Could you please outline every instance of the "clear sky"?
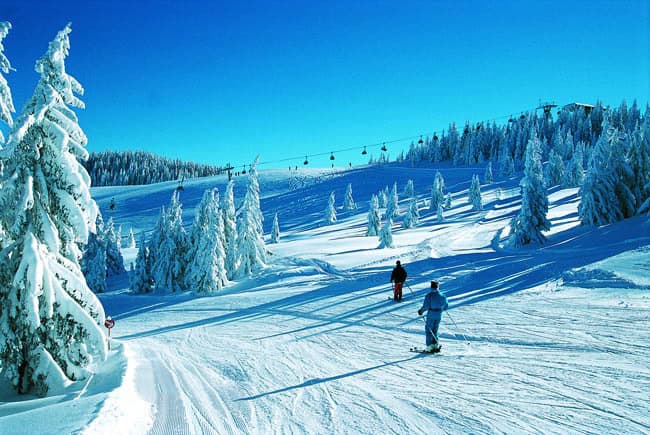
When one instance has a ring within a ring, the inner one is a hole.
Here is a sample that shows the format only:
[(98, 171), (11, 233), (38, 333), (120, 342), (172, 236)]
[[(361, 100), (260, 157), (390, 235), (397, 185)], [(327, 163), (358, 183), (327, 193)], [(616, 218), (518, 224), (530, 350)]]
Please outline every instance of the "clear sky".
[[(575, 101), (618, 105), (624, 98), (630, 103), (635, 99), (644, 106), (650, 100), (650, 0), (530, 1), (229, 1), (50, 1), (0, 0), (0, 21), (12, 21), (13, 29), (4, 41), (5, 53), (17, 70), (7, 76), (18, 111), (32, 93), (38, 77), (32, 68), (58, 30), (72, 21), (71, 50), (66, 69), (86, 87), (86, 110), (79, 113), (81, 125), (89, 137), (89, 150), (139, 149), (203, 163), (248, 163), (259, 153), (263, 162), (302, 156), (288, 163), (301, 165), (304, 156), (443, 130), (449, 123), (486, 120), (534, 108), (540, 98), (563, 104)], [(362, 162), (359, 150), (337, 156), (336, 165)], [(315, 166), (330, 166), (327, 156), (309, 158)], [(407, 141), (390, 145), (391, 155), (409, 145)], [(367, 148), (377, 157), (379, 146)]]

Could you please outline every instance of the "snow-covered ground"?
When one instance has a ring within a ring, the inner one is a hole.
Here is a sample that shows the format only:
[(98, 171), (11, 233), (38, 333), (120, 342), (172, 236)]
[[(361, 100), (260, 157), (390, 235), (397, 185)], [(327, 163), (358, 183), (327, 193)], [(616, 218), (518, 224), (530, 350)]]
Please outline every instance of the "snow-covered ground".
[[(472, 174), (484, 172), (482, 168), (442, 168), (448, 191), (453, 194), (453, 206), (440, 224), (426, 206), (436, 169), (382, 166), (334, 172), (330, 170), (262, 170), (260, 180), (266, 233), (270, 228), (273, 214), (278, 211), (282, 239), (279, 245), (268, 245), (271, 264), (252, 279), (236, 282), (213, 297), (189, 295), (130, 296), (126, 276), (111, 282), (111, 291), (100, 296), (107, 313), (116, 320), (111, 357), (92, 379), (61, 396), (37, 399), (0, 391), (0, 432), (7, 433), (328, 433), (650, 433), (650, 220), (644, 216), (596, 229), (577, 225), (577, 190), (551, 190), (549, 216), (553, 225), (547, 244), (535, 249), (508, 250), (493, 236), (506, 226), (520, 205), (516, 178), (482, 186), (484, 211), (473, 212), (466, 199)], [(401, 193), (408, 179), (413, 179), (420, 203), (421, 223), (414, 229), (401, 229), (399, 218), (393, 228), (395, 249), (378, 249), (377, 237), (364, 237), (369, 196), (396, 181)], [(167, 205), (176, 182), (143, 187), (99, 188), (92, 190), (105, 215), (137, 233), (152, 230), (161, 205)], [(431, 278), (439, 280), (452, 305), (441, 326), (443, 349), (439, 355), (410, 354), (409, 347), (424, 344), (424, 325), (417, 313)], [(224, 192), (224, 176), (188, 181), (181, 196), (188, 226), (205, 188), (217, 186)], [(338, 205), (349, 182), (360, 210), (340, 213), (337, 224), (322, 226), (328, 194), (335, 190)], [(390, 271), (399, 258), (410, 273), (402, 304), (390, 301)], [(235, 196), (241, 199), (246, 179), (237, 179)], [(135, 257), (136, 250), (125, 251), (127, 262)], [(114, 198), (115, 211), (108, 208)]]

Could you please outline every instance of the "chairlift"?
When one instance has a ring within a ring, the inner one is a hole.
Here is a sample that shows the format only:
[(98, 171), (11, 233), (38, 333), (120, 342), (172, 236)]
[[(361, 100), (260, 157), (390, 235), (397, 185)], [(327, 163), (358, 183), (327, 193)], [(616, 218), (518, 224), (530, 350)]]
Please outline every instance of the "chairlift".
[(111, 198), (110, 207), (109, 205), (110, 210), (114, 210), (115, 208), (115, 203), (114, 198)]
[(386, 148), (385, 143), (383, 143), (381, 149), (381, 151), (386, 152), (387, 150), (387, 146)]
[(305, 158), (305, 159), (303, 163), (304, 165), (308, 165), (309, 161), (308, 163), (308, 159), (306, 155)]
[(477, 123), (476, 128), (475, 127), (476, 131), (478, 131), (482, 128), (481, 127), (480, 123)]
[(424, 143), (423, 138), (422, 140), (422, 135), (420, 135), (420, 139), (418, 140), (418, 144), (421, 145)]
[(521, 114), (520, 116), (520, 120), (524, 120), (526, 117), (526, 115), (525, 114)]
[(333, 154), (333, 152), (331, 152), (331, 154), (329, 158), (331, 161), (335, 160), (335, 158)]
[(364, 146), (364, 148), (361, 154), (363, 155), (367, 155), (366, 146)]
[(438, 137), (436, 133), (434, 131), (433, 139), (434, 141), (438, 141), (439, 138)]
[(242, 175), (246, 174), (245, 164), (244, 166), (243, 164), (243, 170), (241, 172)]
[(512, 115), (511, 115), (508, 121), (510, 123), (514, 123), (515, 121), (515, 120)]

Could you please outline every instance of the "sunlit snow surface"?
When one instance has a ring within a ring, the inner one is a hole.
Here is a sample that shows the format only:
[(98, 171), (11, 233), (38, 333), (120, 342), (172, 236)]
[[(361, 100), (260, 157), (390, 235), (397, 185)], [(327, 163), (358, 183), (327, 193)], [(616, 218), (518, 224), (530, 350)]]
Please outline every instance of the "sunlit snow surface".
[[(111, 291), (100, 296), (107, 312), (116, 320), (112, 357), (91, 381), (72, 387), (68, 395), (43, 399), (17, 398), (9, 392), (0, 392), (0, 432), (5, 433), (257, 433), (592, 433), (650, 433), (650, 221), (644, 216), (596, 229), (577, 225), (577, 189), (550, 189), (550, 217), (553, 227), (544, 246), (513, 251), (493, 236), (507, 225), (521, 203), (515, 178), (482, 186), (484, 211), (475, 213), (467, 203), (467, 192), (473, 173), (483, 174), (483, 168), (440, 168), (454, 201), (442, 224), (423, 202), (428, 199), (436, 169), (382, 166), (346, 170), (261, 170), (260, 177), (265, 232), (269, 233), (273, 215), (278, 212), (282, 243), (267, 246), (272, 253), (269, 266), (251, 279), (239, 281), (212, 297), (190, 295), (130, 296), (126, 276), (111, 281)], [(149, 186), (92, 189), (103, 213), (123, 225), (123, 234), (152, 230), (162, 205), (168, 204), (176, 182)], [(413, 179), (420, 204), (420, 226), (405, 230), (399, 217), (393, 226), (394, 249), (378, 249), (378, 238), (365, 236), (369, 196), (397, 181), (402, 212), (408, 203), (401, 193), (408, 179)], [(408, 352), (410, 346), (424, 346), (423, 322), (416, 316), (430, 279), (438, 279), (452, 306), (441, 327), (442, 353), (431, 357)], [(181, 197), (187, 226), (206, 187), (225, 189), (225, 176), (186, 181)], [(322, 225), (329, 192), (334, 191), (340, 207), (347, 183), (352, 183), (357, 212), (338, 211), (337, 223)], [(410, 274), (401, 305), (390, 301), (389, 271), (400, 258)], [(242, 199), (246, 179), (236, 178), (235, 199)], [(123, 250), (127, 263), (134, 260), (137, 250)]]

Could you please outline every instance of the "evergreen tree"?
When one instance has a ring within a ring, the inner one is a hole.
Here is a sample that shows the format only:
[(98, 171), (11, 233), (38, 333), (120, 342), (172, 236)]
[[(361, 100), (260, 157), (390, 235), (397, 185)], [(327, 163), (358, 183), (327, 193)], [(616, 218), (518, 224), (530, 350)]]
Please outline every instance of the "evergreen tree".
[(438, 223), (442, 223), (444, 221), (443, 206), (442, 204), (439, 204), (438, 207), (436, 215), (437, 215), (437, 221)]
[(228, 279), (233, 279), (237, 268), (236, 243), (237, 232), (236, 223), (236, 212), (234, 198), (234, 181), (230, 180), (226, 187), (226, 191), (224, 196), (222, 209), (224, 232), (223, 245), (226, 253), (225, 264)]
[(78, 161), (87, 158), (86, 137), (78, 123), (77, 116), (69, 106), (84, 108), (83, 103), (74, 94), (84, 93), (81, 84), (65, 72), (65, 60), (69, 51), (69, 34), (71, 30), (69, 25), (50, 43), (47, 53), (36, 62), (36, 69), (40, 78), (32, 97), (25, 105), (22, 113), (16, 122), (4, 153), (5, 172), (0, 182), (0, 221), (5, 229), (5, 248), (0, 259), (0, 362), (3, 382), (8, 382), (20, 393), (47, 394), (61, 392), (67, 382), (86, 379), (97, 364), (106, 358), (107, 350), (103, 329), (104, 313), (102, 305), (88, 287), (80, 269), (81, 245), (87, 243), (89, 234), (93, 231), (98, 210), (90, 195), (88, 174)]
[[(10, 89), (7, 82), (2, 73), (7, 74), (11, 71), (12, 68), (10, 62), (4, 54), (4, 48), (2, 42), (9, 32), (11, 25), (9, 22), (0, 22), (0, 121), (1, 121), (11, 128), (13, 125), (13, 121), (12, 114), (15, 110)], [(0, 133), (0, 150), (5, 140), (1, 130)]]
[(559, 185), (562, 181), (565, 174), (565, 166), (561, 156), (554, 149), (550, 151), (549, 160), (546, 173), (546, 181), (548, 186), (552, 186)]
[(452, 206), (452, 198), (451, 193), (447, 193), (447, 194), (445, 197), (445, 202), (444, 206), (446, 209), (450, 209)]
[(579, 143), (574, 147), (571, 159), (566, 169), (563, 179), (563, 187), (577, 187), (582, 184), (584, 177), (584, 170), (583, 165), (584, 155), (583, 151), (585, 149), (583, 144)]
[(100, 228), (98, 235), (98, 237), (102, 238), (106, 247), (106, 263), (108, 276), (116, 276), (122, 274), (125, 270), (123, 258), (118, 243), (118, 238), (112, 217), (110, 217), (104, 228)]
[(398, 199), (397, 188), (397, 184), (395, 181), (391, 192), (387, 199), (386, 209), (385, 214), (385, 218), (388, 219), (390, 218), (391, 220), (399, 215), (398, 208)]
[(347, 211), (355, 210), (357, 207), (353, 198), (352, 193), (352, 188), (351, 183), (348, 183), (345, 194), (344, 200), (343, 209)]
[(404, 197), (407, 198), (413, 198), (414, 196), (414, 185), (413, 180), (409, 179), (407, 182), (407, 183), (404, 190)]
[(336, 222), (337, 218), (335, 207), (335, 196), (334, 192), (331, 192), (331, 193), (328, 200), (328, 205), (325, 211), (325, 223), (329, 225), (335, 222)]
[(588, 171), (580, 191), (581, 200), (578, 209), (579, 216), (583, 225), (601, 225), (617, 221), (630, 216), (636, 212), (634, 196), (630, 189), (628, 184), (633, 175), (626, 158), (624, 136), (606, 120), (603, 126), (603, 131), (592, 152)]
[(380, 232), (379, 236), (380, 244), (378, 248), (382, 249), (385, 248), (394, 248), (392, 234), (392, 218), (386, 217), (385, 223)]
[(196, 207), (195, 218), (190, 238), (193, 242), (189, 250), (190, 254), (185, 276), (186, 280), (186, 287), (198, 293), (208, 293), (220, 290), (228, 283), (225, 267), (225, 253), (222, 241), (223, 225), (222, 214), (219, 207), (219, 195), (217, 189), (205, 191), (201, 203)]
[(439, 205), (443, 203), (445, 195), (444, 192), (445, 187), (445, 183), (444, 179), (442, 175), (438, 170), (436, 172), (432, 189), (430, 208), (431, 211), (436, 211)]
[(403, 228), (411, 228), (419, 224), (419, 213), (416, 200), (415, 198), (411, 198), (409, 202), (409, 206), (403, 220)]
[(509, 155), (507, 155), (504, 159), (501, 164), (501, 175), (506, 178), (510, 177), (514, 175), (515, 169), (514, 162), (513, 158)]
[(185, 274), (187, 263), (187, 251), (189, 247), (189, 240), (182, 223), (182, 206), (178, 198), (178, 192), (174, 191), (169, 207), (165, 214), (164, 210), (153, 237), (151, 246), (156, 248), (152, 250), (152, 271), (157, 292), (175, 292), (185, 290)]
[(491, 184), (493, 181), (493, 179), (492, 162), (488, 162), (484, 175), (484, 180), (485, 184)]
[(266, 260), (266, 250), (263, 238), (262, 227), (262, 215), (260, 207), (259, 194), (259, 185), (256, 167), (259, 160), (258, 156), (248, 172), (248, 185), (246, 194), (241, 208), (238, 213), (239, 217), (237, 229), (237, 244), (238, 276), (250, 276), (256, 270), (264, 267)]
[(370, 206), (367, 217), (368, 224), (367, 229), (366, 236), (378, 236), (380, 229), (380, 219), (378, 199), (376, 195), (372, 195), (370, 203)]
[(274, 216), (272, 227), (271, 238), (271, 243), (275, 244), (279, 243), (280, 237), (280, 231), (278, 217), (278, 213), (276, 212)]
[(468, 193), (469, 195), (469, 203), (471, 204), (474, 211), (479, 211), (483, 209), (481, 192), (480, 189), (480, 181), (478, 175), (473, 175), (471, 185)]
[(104, 239), (103, 222), (100, 214), (98, 213), (95, 226), (96, 232), (90, 232), (81, 262), (81, 270), (85, 277), (88, 287), (95, 293), (103, 293), (106, 289), (107, 265), (106, 257), (107, 249), (106, 239)]
[(522, 204), (519, 214), (512, 219), (512, 242), (515, 247), (519, 247), (532, 243), (543, 243), (545, 238), (542, 232), (550, 229), (550, 223), (547, 218), (548, 208), (548, 200), (542, 172), (541, 155), (541, 142), (535, 134), (528, 143), (526, 150), (524, 176), (520, 184), (522, 191)]
[(131, 227), (129, 230), (129, 237), (128, 248), (135, 248), (136, 246), (136, 242), (133, 230)]
[(378, 194), (378, 204), (379, 208), (385, 208), (387, 203), (388, 193), (388, 189), (386, 186), (386, 188), (379, 191)]
[[(631, 189), (635, 199), (636, 210), (640, 211), (641, 207), (650, 197), (650, 190), (648, 186), (650, 182), (650, 113), (647, 112), (641, 127), (634, 132), (631, 139), (631, 146), (628, 160), (631, 166)], [(631, 110), (631, 116), (636, 117), (637, 110), (635, 101)]]
[(154, 281), (151, 269), (150, 249), (145, 242), (144, 232), (141, 237), (141, 243), (135, 263), (135, 269), (131, 277), (131, 282), (130, 284), (132, 292), (139, 294), (152, 293), (154, 286)]

